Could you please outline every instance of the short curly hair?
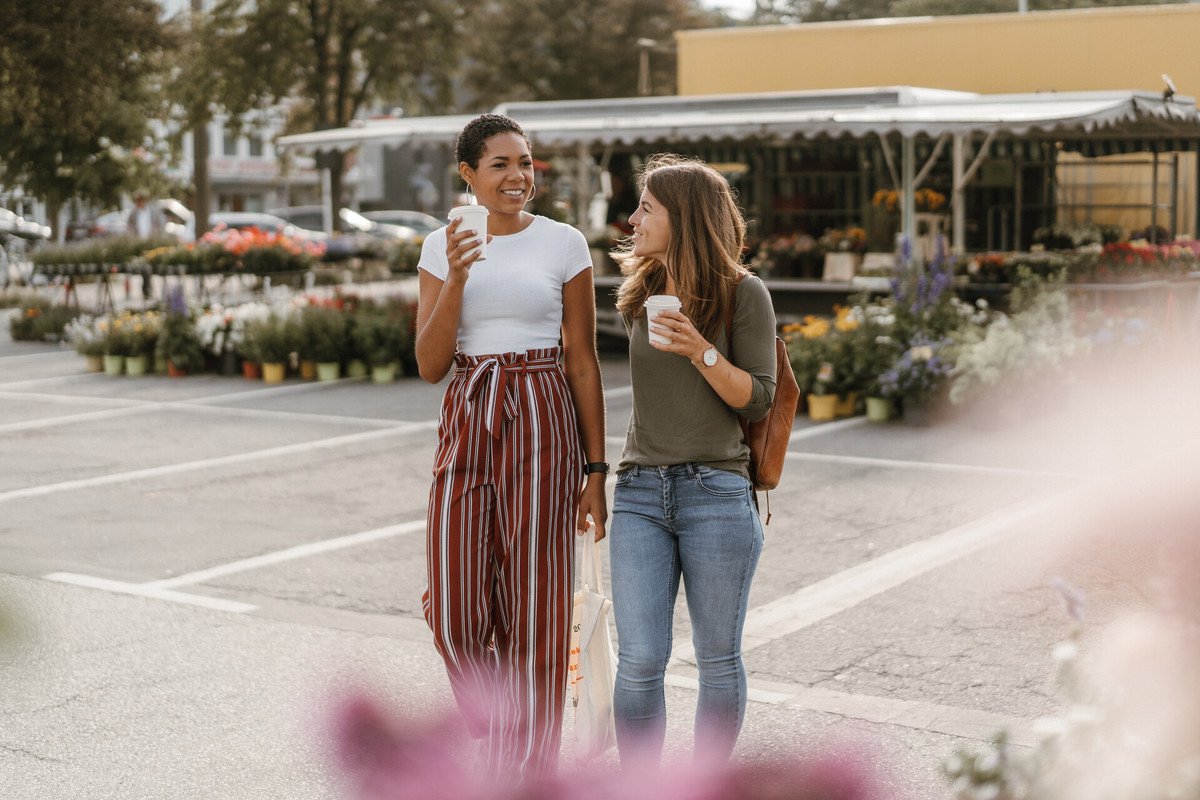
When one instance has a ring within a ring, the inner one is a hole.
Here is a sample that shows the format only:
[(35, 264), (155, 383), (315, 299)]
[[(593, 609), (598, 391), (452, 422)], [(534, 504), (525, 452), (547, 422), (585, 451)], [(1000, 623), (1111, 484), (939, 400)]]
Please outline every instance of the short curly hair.
[(472, 168), (477, 168), (483, 153), (486, 141), (494, 135), (507, 132), (516, 133), (523, 137), (532, 154), (532, 147), (529, 138), (519, 124), (507, 116), (495, 114), (484, 114), (475, 118), (464, 127), (456, 139), (455, 148), (456, 161), (460, 163), (465, 162)]

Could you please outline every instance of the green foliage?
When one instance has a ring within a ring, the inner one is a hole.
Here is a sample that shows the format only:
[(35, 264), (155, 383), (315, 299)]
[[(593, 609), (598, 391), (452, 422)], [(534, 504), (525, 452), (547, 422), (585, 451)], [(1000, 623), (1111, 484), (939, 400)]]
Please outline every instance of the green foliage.
[(202, 341), (190, 317), (184, 313), (172, 311), (163, 316), (160, 331), (155, 349), (156, 358), (170, 363), (180, 370), (198, 371), (203, 368), (204, 362)]
[(52, 305), (49, 300), (30, 294), (16, 308), (9, 312), (9, 330), (11, 338), (15, 341), (34, 341), (57, 340), (63, 337), (65, 328), (79, 313), (66, 307)]
[(170, 39), (158, 19), (160, 6), (152, 0), (61, 0), (51, 3), (21, 3), (5, 0), (0, 8), (5, 27), (0, 59), (0, 184), (23, 187), (28, 194), (45, 197), (52, 221), (65, 200), (77, 196), (109, 207), (117, 202), (122, 191), (132, 185), (140, 159), (133, 154), (147, 136), (153, 96), (150, 83)]
[(484, 4), (470, 16), (473, 23), (467, 31), (467, 51), (473, 55), (464, 79), (471, 94), (467, 99), (468, 108), (488, 109), (499, 100), (556, 100), (634, 96), (638, 93), (641, 50), (633, 44), (644, 37), (660, 44), (649, 52), (650, 86), (653, 95), (672, 94), (675, 90), (675, 55), (669, 48), (674, 31), (706, 27), (710, 20), (699, 6), (674, 0), (641, 0), (637, 4), (622, 0), (589, 0), (573, 3), (568, 14), (557, 0), (511, 0), (505, 3)]
[(332, 307), (316, 306), (308, 306), (300, 311), (298, 323), (299, 328), (298, 351), (300, 359), (323, 363), (341, 362), (346, 355), (347, 347), (347, 314)]
[(380, 366), (399, 361), (404, 362), (412, 345), (411, 319), (405, 307), (397, 305), (390, 308), (382, 307), (362, 307), (355, 315), (353, 330), (356, 351), (370, 366)]
[(297, 348), (297, 329), (288, 316), (273, 312), (264, 318), (248, 320), (245, 327), (242, 350), (246, 359), (259, 363), (286, 363)]
[(99, 238), (65, 245), (45, 245), (33, 251), (31, 259), (36, 266), (48, 268), (42, 272), (52, 272), (50, 267), (79, 264), (126, 264), (144, 256), (149, 252), (174, 243), (174, 238), (164, 234), (143, 239), (135, 236), (120, 236)]

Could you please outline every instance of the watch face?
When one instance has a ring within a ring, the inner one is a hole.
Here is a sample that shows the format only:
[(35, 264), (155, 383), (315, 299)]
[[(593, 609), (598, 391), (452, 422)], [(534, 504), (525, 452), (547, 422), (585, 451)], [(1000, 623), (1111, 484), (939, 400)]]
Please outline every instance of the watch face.
[(703, 355), (703, 361), (705, 365), (710, 367), (715, 365), (717, 362), (718, 354), (715, 348), (709, 348)]

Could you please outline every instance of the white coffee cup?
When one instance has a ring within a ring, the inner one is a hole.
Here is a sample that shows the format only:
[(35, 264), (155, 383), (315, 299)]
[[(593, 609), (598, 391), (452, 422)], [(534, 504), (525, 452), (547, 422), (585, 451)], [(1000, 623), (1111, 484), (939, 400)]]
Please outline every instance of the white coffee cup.
[(681, 302), (678, 297), (667, 295), (654, 295), (647, 298), (644, 304), (646, 311), (649, 335), (649, 341), (664, 344), (669, 344), (670, 340), (650, 329), (651, 325), (660, 312), (670, 310), (681, 310)]
[(487, 254), (487, 225), (488, 209), (480, 205), (462, 205), (450, 209), (448, 216), (449, 220), (461, 219), (458, 231), (473, 230), (478, 233), (478, 246), (469, 251), (464, 255), (469, 255), (475, 251), (479, 251), (478, 261), (486, 260)]

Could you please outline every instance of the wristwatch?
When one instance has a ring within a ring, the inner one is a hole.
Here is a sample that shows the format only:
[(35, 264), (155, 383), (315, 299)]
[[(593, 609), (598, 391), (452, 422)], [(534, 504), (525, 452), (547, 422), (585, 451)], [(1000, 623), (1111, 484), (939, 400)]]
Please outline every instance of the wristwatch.
[(585, 466), (585, 474), (589, 475), (595, 473), (609, 474), (610, 468), (608, 462), (588, 462)]
[[(702, 363), (704, 368), (711, 367), (717, 364), (718, 358), (718, 351), (713, 347), (709, 347), (702, 355)], [(700, 366), (699, 362), (696, 366)]]

